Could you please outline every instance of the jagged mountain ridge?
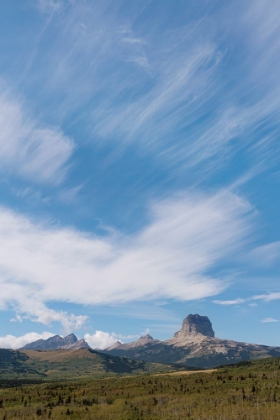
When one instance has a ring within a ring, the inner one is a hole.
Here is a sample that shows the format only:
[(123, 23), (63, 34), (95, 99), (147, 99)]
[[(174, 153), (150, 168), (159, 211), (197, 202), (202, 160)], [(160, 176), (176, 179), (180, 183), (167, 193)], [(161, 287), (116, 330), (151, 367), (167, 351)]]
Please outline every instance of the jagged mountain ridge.
[(182, 364), (189, 366), (207, 368), (213, 367), (224, 364), (229, 364), (241, 361), (249, 360), (272, 356), (276, 356), (280, 357), (280, 347), (273, 347), (262, 345), (243, 343), (230, 340), (223, 340), (215, 337), (211, 322), (207, 316), (194, 315), (190, 314), (183, 321), (182, 329), (175, 333), (173, 338), (163, 341), (155, 340), (149, 335), (141, 338), (134, 342), (123, 344), (119, 342), (108, 348), (103, 352), (117, 356), (123, 356), (135, 359), (139, 359), (151, 362)]
[(43, 350), (41, 351), (50, 350), (62, 349), (69, 350), (73, 350), (85, 348), (90, 348), (90, 346), (86, 343), (84, 339), (79, 340), (74, 334), (70, 334), (64, 338), (56, 335), (47, 339), (40, 339), (34, 342), (27, 344), (19, 350)]

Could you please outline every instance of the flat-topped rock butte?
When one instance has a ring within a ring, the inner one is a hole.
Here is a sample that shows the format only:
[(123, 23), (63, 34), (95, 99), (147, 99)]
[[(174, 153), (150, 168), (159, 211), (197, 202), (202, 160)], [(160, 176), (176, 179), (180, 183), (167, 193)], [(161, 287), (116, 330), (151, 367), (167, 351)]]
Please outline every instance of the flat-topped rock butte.
[(213, 332), (212, 324), (207, 316), (201, 316), (197, 314), (194, 315), (190, 314), (183, 321), (182, 327), (180, 331), (174, 334), (177, 336), (178, 335), (188, 335), (201, 334), (205, 336), (214, 337), (215, 335), (214, 330)]

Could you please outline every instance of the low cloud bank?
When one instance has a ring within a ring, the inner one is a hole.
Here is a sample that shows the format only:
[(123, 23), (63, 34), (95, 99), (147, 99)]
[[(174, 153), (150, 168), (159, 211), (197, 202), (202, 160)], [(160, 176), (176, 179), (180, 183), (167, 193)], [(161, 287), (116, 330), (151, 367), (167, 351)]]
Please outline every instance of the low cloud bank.
[(40, 339), (47, 339), (55, 335), (55, 334), (48, 332), (44, 332), (40, 334), (34, 332), (30, 332), (22, 336), (17, 337), (13, 335), (8, 335), (1, 337), (0, 338), (0, 348), (13, 349), (18, 349), (32, 342), (36, 341)]

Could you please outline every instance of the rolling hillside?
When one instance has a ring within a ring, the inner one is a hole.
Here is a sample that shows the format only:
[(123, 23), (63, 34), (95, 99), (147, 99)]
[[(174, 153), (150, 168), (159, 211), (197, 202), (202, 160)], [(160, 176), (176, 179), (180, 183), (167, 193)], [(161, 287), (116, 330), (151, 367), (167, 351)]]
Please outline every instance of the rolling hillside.
[(13, 350), (0, 349), (0, 379), (21, 379), (28, 378), (49, 380), (56, 379), (78, 378), (79, 377), (113, 375), (128, 375), (142, 373), (169, 372), (176, 369), (176, 367), (167, 365), (162, 365), (155, 363), (149, 363), (141, 361), (131, 360), (124, 357), (116, 357), (111, 355), (107, 355), (90, 349), (38, 351), (34, 350), (17, 351)]

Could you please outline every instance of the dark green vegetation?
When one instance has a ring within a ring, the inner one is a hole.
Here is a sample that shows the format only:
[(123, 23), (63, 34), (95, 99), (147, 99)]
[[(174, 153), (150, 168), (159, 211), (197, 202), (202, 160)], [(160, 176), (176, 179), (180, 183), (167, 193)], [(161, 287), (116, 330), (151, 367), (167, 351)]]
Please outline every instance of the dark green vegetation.
[(24, 353), (16, 350), (0, 349), (0, 375), (1, 379), (3, 378), (24, 377), (32, 378), (36, 378), (40, 377), (36, 369), (32, 368), (27, 362), (29, 357)]
[(76, 378), (77, 377), (86, 377), (90, 375), (99, 376), (109, 375), (149, 373), (162, 372), (168, 372), (180, 369), (180, 367), (176, 367), (169, 365), (162, 365), (154, 363), (132, 360), (122, 357), (116, 357), (100, 353), (96, 351), (87, 349), (71, 350), (36, 351), (34, 350), (26, 351), (17, 351), (0, 349), (0, 379), (39, 379), (44, 380)]
[(278, 420), (280, 415), (280, 359), (271, 358), (260, 361), (244, 362), (234, 366), (227, 366), (210, 373), (205, 372), (185, 374), (179, 371), (175, 374), (145, 375), (138, 376), (72, 380), (31, 385), (19, 385), (13, 388), (0, 388), (0, 420), (27, 419), (94, 419), (105, 420), (116, 419), (125, 420), (150, 419), (157, 420), (161, 419), (222, 420)]

